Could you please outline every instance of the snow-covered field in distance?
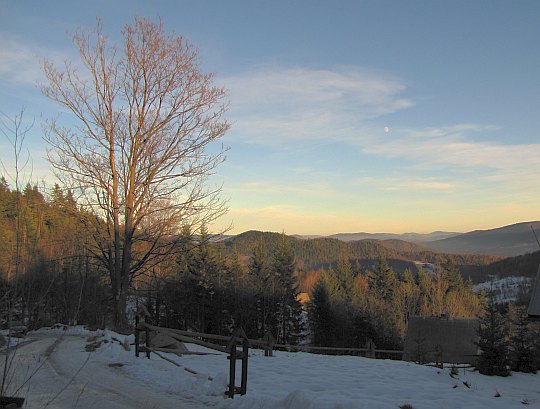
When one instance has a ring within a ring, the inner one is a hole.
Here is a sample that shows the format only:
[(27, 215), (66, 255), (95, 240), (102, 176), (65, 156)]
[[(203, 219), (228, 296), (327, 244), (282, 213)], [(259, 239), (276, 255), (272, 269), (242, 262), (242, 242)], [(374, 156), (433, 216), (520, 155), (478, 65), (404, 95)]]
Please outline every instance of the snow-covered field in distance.
[[(133, 349), (126, 352), (120, 344), (127, 337), (108, 331), (89, 332), (79, 327), (64, 331), (60, 329), (35, 331), (27, 336), (35, 341), (18, 348), (14, 360), (15, 372), (10, 390), (15, 391), (24, 380), (31, 378), (16, 394), (26, 397), (26, 408), (163, 408), (196, 409), (209, 407), (231, 409), (396, 409), (407, 403), (416, 409), (449, 408), (488, 408), (493, 409), (533, 407), (540, 408), (540, 375), (515, 373), (509, 378), (483, 376), (469, 369), (460, 369), (457, 376), (451, 377), (449, 368), (441, 369), (399, 361), (379, 360), (350, 356), (327, 356), (304, 353), (275, 352), (275, 357), (265, 357), (262, 351), (250, 350), (247, 395), (228, 399), (223, 398), (229, 376), (227, 355), (208, 350), (212, 354), (200, 356), (163, 354), (183, 367), (176, 366), (153, 354), (149, 360), (143, 356), (136, 358)], [(103, 342), (94, 352), (85, 352), (86, 344)], [(189, 350), (203, 350), (200, 346), (188, 345)], [(194, 375), (183, 368), (199, 373)], [(237, 384), (240, 371), (238, 362)]]
[(494, 277), (492, 280), (481, 283), (474, 286), (474, 291), (479, 292), (483, 290), (487, 293), (492, 292), (496, 303), (507, 303), (516, 301), (519, 297), (521, 292), (527, 293), (527, 292), (531, 291), (534, 280), (533, 278), (520, 276), (511, 276), (507, 277), (501, 278)]

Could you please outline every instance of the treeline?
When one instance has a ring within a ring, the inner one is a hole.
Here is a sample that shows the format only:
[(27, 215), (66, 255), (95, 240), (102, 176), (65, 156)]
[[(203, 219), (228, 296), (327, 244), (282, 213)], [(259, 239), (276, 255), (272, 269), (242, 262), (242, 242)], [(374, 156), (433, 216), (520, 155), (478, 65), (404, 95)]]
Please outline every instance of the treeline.
[(69, 323), (82, 322), (95, 326), (102, 326), (106, 323), (108, 294), (103, 272), (95, 262), (89, 249), (91, 238), (84, 227), (86, 215), (78, 209), (75, 199), (69, 191), (64, 192), (57, 185), (49, 192), (47, 199), (37, 186), (28, 184), (21, 192), (10, 188), (6, 180), (3, 176), (0, 181), (0, 321), (6, 322), (12, 320), (23, 321), (31, 327), (36, 327), (57, 322)]
[(285, 235), (281, 235), (275, 247), (270, 253), (260, 240), (255, 246), (247, 262), (242, 261), (236, 251), (226, 257), (221, 245), (212, 242), (204, 226), (195, 236), (185, 227), (182, 237), (182, 249), (170, 263), (166, 272), (152, 277), (149, 281), (141, 282), (141, 288), (148, 289), (148, 294), (145, 298), (154, 323), (164, 326), (217, 334), (230, 334), (236, 326), (241, 326), (250, 338), (263, 338), (267, 331), (274, 336), (278, 343), (297, 344), (304, 335), (303, 315), (295, 279), (295, 261), (290, 242)]
[[(281, 343), (299, 343), (311, 330), (314, 342), (321, 345), (360, 346), (370, 337), (381, 347), (397, 347), (401, 344), (408, 316), (417, 314), (466, 316), (474, 313), (478, 301), (455, 269), (432, 277), (421, 271), (397, 274), (383, 256), (377, 254), (382, 248), (377, 242), (354, 243), (336, 261), (325, 257), (319, 240), (302, 241), (280, 234), (251, 233), (243, 236), (243, 253), (235, 247), (235, 241), (216, 242), (205, 229), (192, 232), (186, 225), (173, 252), (133, 279), (130, 301), (132, 311), (137, 309), (137, 302), (144, 303), (156, 324), (213, 333), (228, 334), (237, 326), (242, 326), (250, 337), (259, 338), (270, 332)], [(3, 178), (0, 184), (0, 274), (2, 286), (2, 319), (7, 320), (9, 314), (33, 327), (60, 322), (102, 327), (111, 322), (111, 298), (109, 274), (98, 261), (96, 245), (87, 214), (79, 208), (72, 194), (56, 186), (44, 195), (37, 186), (28, 185), (20, 192), (11, 189)], [(309, 256), (328, 262), (327, 267), (308, 272), (301, 258)], [(332, 255), (342, 250), (342, 241), (323, 239), (323, 249), (333, 248)], [(312, 300), (303, 310), (298, 298), (300, 288), (310, 292)], [(361, 255), (378, 258), (371, 264), (362, 264), (359, 258), (352, 259), (361, 247)]]
[(401, 349), (409, 317), (417, 315), (430, 316), (473, 317), (482, 312), (482, 295), (478, 295), (473, 292), (471, 281), (465, 281), (455, 266), (450, 264), (439, 268), (434, 274), (427, 274), (421, 269), (414, 274), (410, 269), (398, 276), (383, 256), (373, 268), (364, 269), (357, 263), (353, 266), (345, 259), (341, 259), (336, 269), (321, 271), (313, 289), (308, 309), (312, 340), (315, 345), (343, 347), (364, 346), (370, 338), (378, 348), (389, 349)]
[(508, 376), (513, 372), (536, 373), (540, 368), (540, 322), (531, 320), (528, 316), (526, 305), (504, 304), (496, 304), (492, 293), (487, 298), (487, 302), (484, 313), (480, 319), (480, 324), (478, 333), (479, 339), (477, 344), (481, 350), (476, 366), (480, 373), (487, 375)]
[(540, 251), (535, 252), (513, 257), (509, 257), (484, 266), (479, 266), (469, 271), (469, 273), (473, 278), (484, 279), (490, 276), (497, 276), (501, 278), (511, 276), (522, 276), (534, 278), (536, 275), (540, 261)]
[[(15, 321), (22, 321), (31, 329), (58, 322), (70, 324), (78, 323), (102, 328), (113, 323), (113, 298), (111, 294), (110, 277), (99, 256), (100, 247), (96, 245), (95, 219), (90, 223), (91, 216), (79, 208), (71, 192), (62, 190), (57, 186), (44, 193), (35, 185), (28, 184), (20, 191), (11, 188), (4, 178), (0, 178), (0, 326)], [(237, 326), (243, 326), (250, 337), (262, 337), (269, 330), (279, 342), (296, 344), (304, 334), (304, 326), (301, 305), (297, 299), (298, 292), (294, 274), (296, 266), (289, 240), (284, 236), (270, 252), (260, 241), (249, 258), (241, 258), (237, 253), (227, 254), (222, 245), (213, 241), (204, 227), (195, 233), (185, 226), (173, 252), (163, 256), (148, 269), (134, 277), (130, 284), (129, 307), (132, 319), (139, 303), (144, 303), (152, 313), (151, 320), (158, 324), (206, 332), (228, 334)]]
[[(229, 334), (237, 326), (242, 326), (250, 338), (261, 338), (269, 331), (281, 343), (295, 344), (303, 340), (320, 346), (361, 347), (371, 338), (379, 348), (401, 348), (409, 317), (413, 315), (467, 317), (479, 314), (482, 308), (482, 296), (473, 294), (470, 280), (465, 280), (451, 260), (443, 264), (433, 273), (410, 269), (397, 273), (377, 242), (353, 243), (334, 259), (345, 243), (330, 239), (300, 240), (281, 234), (251, 232), (235, 240), (217, 241), (203, 228), (195, 232), (185, 225), (172, 254), (167, 254), (142, 274), (136, 276), (131, 283), (130, 310), (137, 311), (137, 303), (144, 303), (155, 324), (212, 333)], [(61, 323), (80, 323), (102, 328), (111, 322), (112, 299), (108, 272), (98, 261), (98, 252), (88, 214), (79, 208), (72, 194), (55, 186), (45, 194), (36, 186), (30, 185), (17, 192), (2, 178), (0, 184), (0, 293), (2, 320), (14, 319), (24, 321), (31, 327)], [(310, 256), (327, 264), (315, 270), (307, 270), (304, 257)], [(299, 300), (300, 290), (308, 292), (311, 300), (302, 306)], [(375, 258), (366, 264), (361, 256)]]
[[(297, 240), (283, 234), (267, 233), (250, 233), (250, 255), (243, 255), (229, 242), (214, 242), (205, 229), (195, 235), (186, 228), (183, 234), (182, 249), (166, 268), (148, 281), (140, 283), (141, 293), (147, 288), (146, 303), (155, 324), (209, 333), (230, 334), (235, 326), (241, 325), (250, 337), (261, 338), (268, 332), (272, 333), (279, 343), (295, 344), (302, 340), (318, 346), (361, 347), (371, 338), (379, 348), (401, 349), (409, 317), (415, 315), (465, 317), (476, 316), (482, 311), (482, 296), (473, 293), (471, 281), (463, 279), (456, 266), (450, 263), (438, 268), (434, 274), (428, 274), (422, 270), (414, 272), (409, 269), (398, 275), (382, 255), (373, 265), (363, 266), (359, 259), (351, 261), (347, 254), (340, 257), (331, 267), (305, 273), (298, 268), (294, 250)], [(310, 299), (303, 310), (298, 298), (300, 287), (308, 292)]]
[[(398, 240), (386, 240), (382, 241), (370, 239), (346, 242), (331, 238), (302, 239), (288, 236), (297, 261), (297, 269), (304, 272), (315, 271), (321, 268), (335, 267), (339, 258), (344, 257), (352, 261), (359, 260), (365, 266), (376, 264), (380, 256), (385, 258), (395, 271), (400, 274), (408, 268), (414, 272), (417, 268), (414, 262), (418, 261), (435, 264), (452, 263), (467, 277), (466, 272), (502, 259), (498, 256), (470, 254), (449, 254), (432, 252), (418, 245)], [(249, 231), (223, 241), (225, 248), (229, 251), (234, 249), (244, 256), (251, 254), (257, 241), (262, 240), (267, 247), (271, 249), (275, 247), (280, 235), (278, 233)]]

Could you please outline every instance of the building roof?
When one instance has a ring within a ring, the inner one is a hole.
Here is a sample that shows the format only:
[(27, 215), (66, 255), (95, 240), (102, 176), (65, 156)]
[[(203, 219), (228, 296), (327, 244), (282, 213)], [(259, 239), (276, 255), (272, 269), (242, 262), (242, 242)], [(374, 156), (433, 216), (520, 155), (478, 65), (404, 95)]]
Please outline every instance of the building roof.
[(540, 318), (540, 264), (537, 271), (536, 278), (531, 298), (528, 309), (528, 313), (530, 317)]
[(404, 355), (403, 359), (407, 361), (428, 362), (465, 363), (473, 363), (478, 353), (478, 348), (476, 344), (478, 337), (477, 333), (478, 321), (476, 318), (457, 318), (423, 317), (414, 316), (410, 318), (404, 348)]

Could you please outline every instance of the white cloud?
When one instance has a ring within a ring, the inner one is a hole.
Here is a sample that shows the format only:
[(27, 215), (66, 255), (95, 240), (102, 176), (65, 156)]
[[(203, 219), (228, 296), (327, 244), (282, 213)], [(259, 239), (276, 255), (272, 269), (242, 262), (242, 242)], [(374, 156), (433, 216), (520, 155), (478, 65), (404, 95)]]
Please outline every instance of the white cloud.
[(364, 186), (368, 185), (372, 186), (376, 186), (384, 190), (391, 191), (431, 191), (452, 192), (465, 186), (459, 185), (453, 182), (444, 181), (433, 177), (421, 178), (411, 175), (412, 176), (394, 177), (384, 177), (380, 178), (374, 177), (366, 177), (358, 180), (354, 183), (360, 186)]
[(4, 32), (0, 32), (0, 76), (11, 82), (28, 85), (35, 85), (43, 81), (44, 77), (41, 69), (40, 60), (45, 57), (49, 60), (61, 63), (66, 59), (66, 55), (60, 51), (29, 42), (19, 36)]
[(271, 65), (221, 79), (225, 87), (229, 89), (231, 103), (230, 112), (234, 125), (231, 133), (245, 141), (269, 144), (276, 144), (293, 140), (309, 139), (346, 138), (351, 130), (362, 126), (366, 121), (413, 106), (414, 102), (400, 95), (405, 91), (405, 85), (399, 80), (389, 76), (352, 67), (344, 67), (332, 70), (321, 70), (302, 68), (285, 68)]
[(388, 190), (405, 190), (409, 191), (413, 190), (416, 191), (420, 190), (425, 191), (451, 191), (455, 189), (456, 185), (452, 183), (443, 182), (427, 180), (413, 180), (408, 182), (400, 181), (396, 181), (397, 183), (390, 184), (385, 187)]
[(326, 183), (320, 180), (307, 183), (297, 184), (288, 184), (285, 182), (278, 182), (271, 180), (263, 180), (234, 184), (226, 190), (231, 191), (253, 194), (261, 194), (285, 197), (299, 196), (304, 197), (316, 196), (317, 197), (336, 193), (334, 189)]
[(464, 169), (482, 168), (503, 170), (528, 169), (536, 172), (540, 171), (540, 163), (538, 159), (540, 152), (540, 144), (506, 144), (495, 141), (475, 141), (472, 133), (489, 131), (496, 128), (490, 126), (474, 125), (468, 124), (439, 128), (432, 128), (421, 130), (404, 130), (393, 133), (393, 137), (386, 138), (383, 143), (374, 143), (363, 146), (363, 152), (370, 154), (380, 155), (392, 158), (408, 158), (432, 167), (447, 166)]
[(395, 131), (381, 143), (362, 144), (360, 147), (364, 153), (399, 160), (408, 160), (412, 162), (414, 169), (426, 172), (442, 171), (458, 180), (469, 178), (468, 182), (476, 181), (478, 187), (481, 183), (498, 184), (503, 184), (507, 187), (501, 190), (523, 191), (534, 187), (540, 175), (540, 144), (518, 144), (504, 143), (493, 140), (475, 141), (475, 134), (480, 132), (487, 133), (497, 128), (490, 126), (465, 124), (448, 127), (434, 128), (415, 130), (408, 129)]
[(43, 51), (24, 42), (21, 38), (4, 33), (0, 33), (0, 75), (3, 77), (15, 82), (27, 84), (35, 84), (37, 80), (41, 78), (41, 73), (38, 61), (38, 56)]

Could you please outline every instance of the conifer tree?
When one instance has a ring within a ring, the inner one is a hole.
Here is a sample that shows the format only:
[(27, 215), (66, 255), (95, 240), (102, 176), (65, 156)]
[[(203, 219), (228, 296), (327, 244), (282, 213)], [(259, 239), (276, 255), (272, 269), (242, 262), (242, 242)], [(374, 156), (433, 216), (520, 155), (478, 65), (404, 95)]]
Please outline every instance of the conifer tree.
[(257, 336), (262, 338), (266, 332), (275, 330), (273, 323), (273, 315), (271, 309), (272, 304), (271, 301), (274, 298), (275, 288), (270, 272), (270, 268), (267, 254), (262, 241), (262, 237), (260, 237), (255, 246), (249, 262), (249, 272), (255, 284), (255, 305), (257, 313)]
[(302, 308), (300, 303), (297, 298), (299, 293), (294, 278), (295, 262), (290, 243), (286, 235), (283, 232), (274, 253), (273, 258), (273, 272), (279, 286), (277, 304), (277, 341), (288, 344), (297, 344), (302, 336), (303, 325), (302, 322)]
[(393, 301), (395, 291), (398, 283), (396, 275), (392, 268), (388, 263), (385, 257), (381, 256), (370, 276), (370, 287), (378, 298), (387, 302)]
[(190, 273), (196, 283), (195, 298), (198, 308), (198, 319), (199, 327), (202, 332), (215, 332), (216, 328), (212, 328), (217, 324), (211, 320), (212, 316), (211, 312), (215, 291), (215, 284), (213, 280), (217, 275), (219, 267), (214, 251), (209, 242), (210, 238), (206, 226), (203, 224), (200, 229), (192, 260), (189, 266)]
[(510, 357), (512, 370), (517, 372), (536, 373), (535, 362), (534, 338), (531, 329), (531, 323), (528, 319), (526, 308), (523, 306), (516, 306), (510, 303), (508, 313), (511, 320)]
[(333, 337), (335, 330), (335, 320), (333, 314), (329, 293), (324, 280), (320, 280), (315, 284), (308, 308), (308, 315), (311, 334), (311, 340), (314, 346), (331, 346), (333, 343)]
[(341, 256), (338, 261), (336, 268), (336, 275), (339, 282), (340, 291), (342, 294), (341, 298), (349, 303), (351, 303), (353, 297), (354, 289), (354, 277), (349, 260), (345, 257)]
[(481, 351), (480, 355), (477, 361), (476, 366), (480, 373), (486, 375), (506, 376), (510, 375), (509, 369), (508, 328), (502, 315), (498, 310), (494, 300), (492, 291), (488, 296), (488, 298), (484, 314), (480, 319), (478, 331), (478, 340), (477, 344)]
[(398, 324), (399, 324), (400, 332), (404, 335), (409, 319), (412, 316), (418, 315), (420, 310), (420, 299), (421, 295), (419, 286), (416, 284), (413, 273), (407, 268), (402, 275), (402, 279), (396, 291), (396, 301), (397, 309), (400, 313), (400, 318)]

